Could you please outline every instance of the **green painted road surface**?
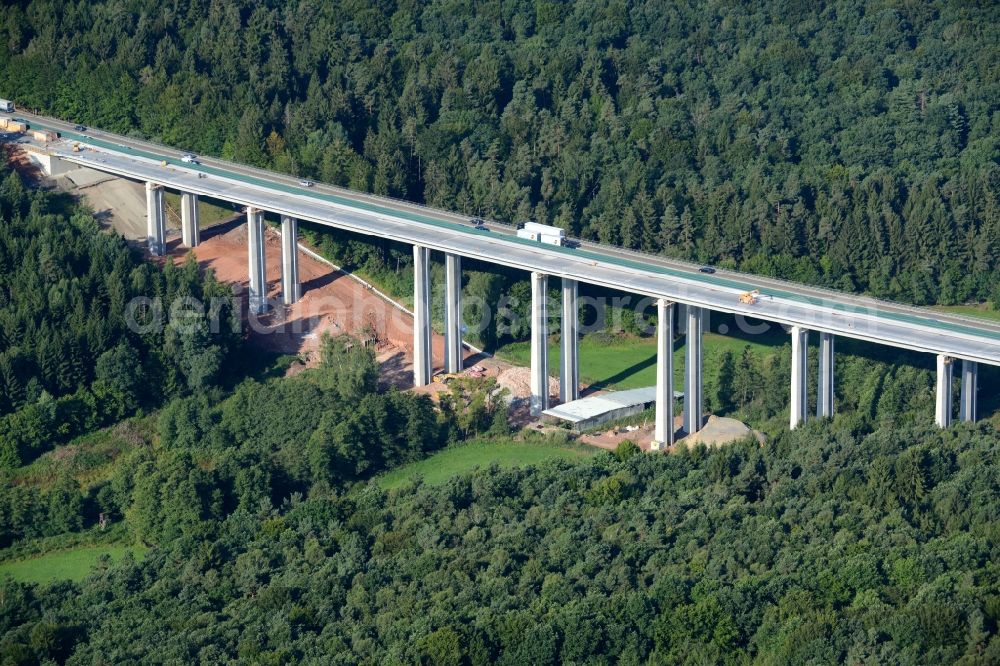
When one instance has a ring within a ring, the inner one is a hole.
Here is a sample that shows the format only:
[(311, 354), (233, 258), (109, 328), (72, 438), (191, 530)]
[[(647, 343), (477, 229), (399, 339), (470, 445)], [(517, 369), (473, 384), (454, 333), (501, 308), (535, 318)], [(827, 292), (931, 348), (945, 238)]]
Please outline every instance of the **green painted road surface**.
[(137, 560), (142, 558), (149, 549), (141, 546), (117, 545), (98, 545), (96, 546), (82, 546), (75, 548), (47, 553), (25, 559), (0, 562), (0, 579), (9, 577), (21, 582), (43, 584), (58, 580), (80, 581), (87, 576), (103, 555), (109, 555), (114, 562), (119, 560), (129, 551)]
[[(82, 142), (125, 155), (132, 155), (156, 161), (163, 161), (178, 167), (227, 178), (274, 191), (303, 196), (377, 214), (390, 216), (465, 234), (490, 237), (491, 232), (476, 230), (466, 225), (445, 221), (426, 215), (396, 209), (339, 195), (322, 193), (305, 188), (286, 184), (205, 165), (185, 163), (178, 159), (52, 127), (41, 122), (34, 122), (28, 124), (57, 132), (64, 138)], [(874, 310), (864, 306), (857, 307), (773, 288), (767, 288), (766, 295), (837, 311), (938, 328), (958, 333), (1000, 340), (1000, 333), (951, 322), (934, 321), (931, 314), (926, 317), (899, 312)], [(544, 249), (638, 270), (698, 282), (706, 285), (744, 291), (757, 288), (755, 284), (713, 275), (684, 271), (586, 250), (546, 245)], [(514, 236), (504, 236), (505, 241), (530, 246), (538, 246), (536, 242)]]

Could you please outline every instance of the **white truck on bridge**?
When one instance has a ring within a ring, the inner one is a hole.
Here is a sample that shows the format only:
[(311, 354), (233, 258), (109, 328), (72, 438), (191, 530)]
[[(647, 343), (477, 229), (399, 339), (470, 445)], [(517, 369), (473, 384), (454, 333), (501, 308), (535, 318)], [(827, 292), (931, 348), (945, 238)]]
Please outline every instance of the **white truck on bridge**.
[(526, 222), (517, 231), (517, 237), (537, 242), (561, 246), (565, 245), (566, 240), (565, 231), (557, 227), (531, 222)]

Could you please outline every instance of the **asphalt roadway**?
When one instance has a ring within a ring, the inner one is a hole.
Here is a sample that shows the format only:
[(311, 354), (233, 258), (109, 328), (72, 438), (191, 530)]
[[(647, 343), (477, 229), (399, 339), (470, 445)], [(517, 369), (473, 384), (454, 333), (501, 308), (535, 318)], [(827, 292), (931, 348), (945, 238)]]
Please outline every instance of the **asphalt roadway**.
[[(71, 124), (18, 111), (7, 116), (25, 119), (31, 127), (56, 130), (64, 140), (45, 145), (22, 138), (66, 160), (135, 180), (156, 182), (175, 190), (191, 192), (370, 235), (376, 235), (505, 265), (711, 309), (898, 347), (1000, 365), (1000, 323), (958, 316), (785, 281), (721, 270), (711, 274), (699, 272), (699, 265), (582, 241), (572, 248), (542, 245), (516, 237), (512, 226), (487, 221), (487, 230), (473, 229), (471, 217), (322, 184), (304, 188), (298, 178), (200, 155), (197, 164), (182, 163), (182, 151), (90, 128), (78, 133)], [(739, 294), (755, 289), (762, 292), (757, 304), (740, 304)], [(72, 152), (73, 142), (85, 144), (86, 150)]]

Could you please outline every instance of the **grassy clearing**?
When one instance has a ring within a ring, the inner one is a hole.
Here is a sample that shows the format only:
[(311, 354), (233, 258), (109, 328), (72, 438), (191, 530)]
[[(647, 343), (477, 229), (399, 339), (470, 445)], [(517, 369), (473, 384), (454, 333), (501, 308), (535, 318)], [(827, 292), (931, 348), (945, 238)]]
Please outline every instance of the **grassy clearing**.
[[(240, 213), (229, 206), (219, 205), (215, 203), (211, 203), (200, 197), (198, 204), (199, 228), (203, 229), (230, 220)], [(180, 219), (180, 195), (172, 192), (165, 192), (165, 203), (168, 209)]]
[(9, 576), (15, 580), (27, 583), (46, 583), (58, 580), (79, 581), (86, 577), (102, 556), (107, 555), (115, 562), (129, 552), (137, 559), (141, 559), (149, 549), (145, 547), (117, 544), (90, 545), (59, 551), (52, 552), (25, 559), (0, 562), (0, 579)]
[(514, 441), (498, 442), (487, 440), (481, 440), (443, 450), (423, 460), (400, 467), (385, 474), (379, 480), (379, 485), (386, 490), (401, 487), (416, 477), (422, 477), (425, 484), (439, 485), (456, 475), (494, 464), (507, 468), (536, 464), (552, 459), (577, 460), (584, 459), (597, 454), (598, 450), (571, 444), (549, 440), (535, 441)]
[(79, 436), (70, 442), (45, 453), (30, 463), (8, 473), (8, 482), (37, 486), (44, 491), (63, 474), (69, 474), (82, 486), (86, 487), (109, 477), (113, 473), (115, 462), (120, 455), (137, 447), (148, 446), (153, 439), (155, 430), (155, 415), (128, 419), (118, 424)]
[[(579, 346), (580, 375), (583, 382), (597, 388), (617, 389), (622, 390), (655, 385), (656, 361), (656, 341), (652, 338), (625, 338), (608, 340), (605, 336), (589, 336), (582, 339)], [(724, 352), (729, 351), (738, 356), (748, 344), (759, 357), (770, 354), (774, 346), (785, 341), (787, 336), (777, 334), (751, 339), (746, 339), (705, 332), (703, 342), (703, 370), (706, 378), (715, 377)], [(518, 365), (528, 365), (530, 361), (530, 342), (517, 342), (505, 346), (496, 352), (498, 357)], [(674, 360), (675, 382), (682, 382), (684, 369), (684, 347), (682, 338), (675, 343)], [(561, 352), (559, 342), (550, 343), (549, 372), (554, 376), (558, 375)]]
[(975, 305), (934, 306), (931, 309), (953, 314), (987, 319), (996, 321), (1000, 321), (1000, 310), (994, 309), (987, 303)]

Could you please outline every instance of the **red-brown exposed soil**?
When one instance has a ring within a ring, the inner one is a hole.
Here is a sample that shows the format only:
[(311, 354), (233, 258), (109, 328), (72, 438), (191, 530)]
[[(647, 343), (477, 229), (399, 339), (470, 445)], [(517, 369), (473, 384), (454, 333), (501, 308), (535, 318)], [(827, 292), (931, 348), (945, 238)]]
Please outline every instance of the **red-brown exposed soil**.
[[(299, 355), (308, 366), (317, 362), (320, 337), (325, 332), (335, 335), (345, 333), (361, 339), (374, 346), (383, 368), (383, 381), (402, 388), (412, 386), (412, 368), (413, 326), (412, 317), (373, 292), (360, 282), (299, 251), (299, 264), (302, 298), (291, 306), (282, 305), (280, 235), (269, 227), (265, 235), (266, 277), (270, 306), (266, 314), (252, 316), (247, 313), (245, 297), (242, 303), (252, 342), (270, 350)], [(238, 292), (245, 295), (248, 285), (247, 233), (245, 224), (233, 223), (203, 231), (200, 245), (190, 250), (182, 246), (178, 238), (168, 242), (168, 252), (175, 262), (182, 262), (189, 251), (193, 252), (200, 266), (212, 269), (219, 280), (234, 285)], [(435, 372), (441, 369), (444, 353), (444, 337), (434, 334), (432, 343)]]
[(27, 183), (36, 184), (45, 178), (45, 174), (39, 169), (38, 165), (30, 160), (24, 150), (13, 143), (6, 143), (4, 146), (8, 153), (9, 158), (8, 162), (12, 167)]

